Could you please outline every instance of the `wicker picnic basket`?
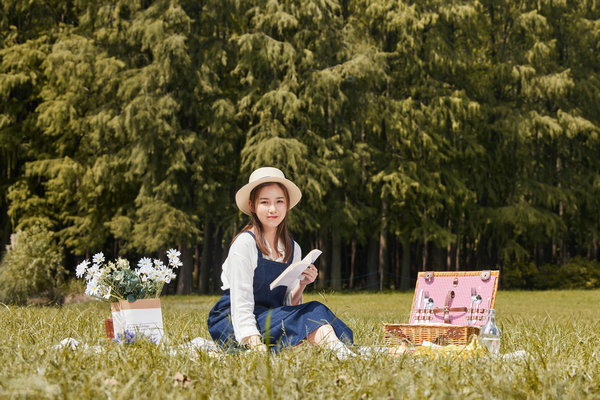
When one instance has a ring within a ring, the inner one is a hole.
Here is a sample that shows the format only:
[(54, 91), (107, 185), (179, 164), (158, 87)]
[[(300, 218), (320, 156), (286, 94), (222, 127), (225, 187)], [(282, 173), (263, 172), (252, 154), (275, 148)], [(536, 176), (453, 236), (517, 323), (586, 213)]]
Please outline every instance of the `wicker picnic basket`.
[[(438, 272), (420, 272), (417, 280), (409, 324), (387, 323), (383, 325), (383, 343), (392, 346), (396, 346), (407, 342), (413, 345), (420, 345), (425, 341), (441, 345), (466, 345), (473, 335), (478, 335), (481, 326), (486, 322), (488, 310), (494, 308), (499, 276), (499, 271), (493, 271)], [(425, 306), (425, 297), (430, 301), (429, 306)]]
[(462, 345), (467, 344), (471, 336), (478, 335), (480, 328), (472, 326), (458, 326), (439, 324), (432, 325), (422, 324), (384, 324), (383, 341), (387, 346), (398, 346), (407, 342), (414, 345), (421, 345), (425, 341), (440, 345)]

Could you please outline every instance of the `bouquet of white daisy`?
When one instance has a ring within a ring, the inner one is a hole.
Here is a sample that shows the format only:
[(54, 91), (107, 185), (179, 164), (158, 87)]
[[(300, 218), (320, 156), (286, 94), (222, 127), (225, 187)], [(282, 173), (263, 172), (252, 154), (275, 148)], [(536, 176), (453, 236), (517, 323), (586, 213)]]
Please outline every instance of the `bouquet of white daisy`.
[(81, 262), (76, 269), (76, 276), (87, 280), (86, 294), (103, 300), (111, 301), (111, 308), (112, 318), (105, 321), (108, 336), (127, 343), (127, 335), (144, 336), (156, 343), (160, 342), (163, 336), (162, 312), (159, 297), (164, 285), (169, 283), (176, 277), (174, 270), (182, 265), (179, 251), (171, 249), (167, 252), (168, 266), (158, 259), (152, 260), (146, 257), (139, 260), (136, 269), (132, 269), (127, 260), (118, 257), (116, 261), (106, 262), (103, 252), (98, 253), (93, 256), (91, 266), (88, 260)]
[(85, 260), (76, 267), (76, 276), (80, 278), (84, 277), (87, 283), (85, 292), (87, 295), (112, 302), (122, 300), (134, 301), (139, 299), (158, 298), (164, 286), (177, 276), (173, 270), (182, 265), (179, 258), (180, 252), (171, 248), (167, 253), (168, 266), (158, 259), (152, 260), (146, 257), (139, 260), (136, 269), (131, 269), (129, 261), (122, 258), (106, 263), (104, 255), (101, 251), (93, 256), (91, 266), (90, 261)]

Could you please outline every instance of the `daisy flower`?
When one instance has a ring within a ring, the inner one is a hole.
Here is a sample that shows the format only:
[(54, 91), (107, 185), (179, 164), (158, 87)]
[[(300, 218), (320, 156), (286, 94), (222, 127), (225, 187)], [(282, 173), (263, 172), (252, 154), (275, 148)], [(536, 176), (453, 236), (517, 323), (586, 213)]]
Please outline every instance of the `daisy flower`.
[(150, 258), (146, 257), (145, 257), (141, 259), (140, 259), (137, 265), (141, 269), (146, 269), (152, 267), (152, 262)]
[(83, 276), (87, 269), (90, 263), (88, 260), (83, 260), (76, 268), (76, 276), (77, 278), (81, 278)]
[(94, 264), (86, 270), (86, 280), (91, 280), (98, 275), (100, 268), (98, 264)]
[(95, 264), (102, 264), (104, 261), (105, 260), (103, 252), (98, 252), (100, 253), (95, 254), (92, 259)]
[(85, 292), (88, 296), (97, 296), (99, 292), (100, 287), (98, 281), (94, 279), (92, 279), (92, 280), (88, 282)]
[(179, 258), (179, 257), (181, 253), (178, 251), (174, 249), (169, 249), (167, 252), (167, 256), (169, 259), (170, 260)]

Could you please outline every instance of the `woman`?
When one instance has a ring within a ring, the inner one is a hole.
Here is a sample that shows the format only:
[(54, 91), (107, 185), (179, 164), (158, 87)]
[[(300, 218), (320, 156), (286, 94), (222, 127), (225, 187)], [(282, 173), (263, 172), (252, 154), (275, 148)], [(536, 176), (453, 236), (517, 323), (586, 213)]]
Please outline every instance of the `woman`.
[(302, 294), (307, 285), (314, 282), (319, 272), (312, 263), (295, 282), (288, 287), (277, 287), (271, 291), (269, 287), (271, 282), (292, 263), (301, 260), (301, 251), (297, 243), (291, 240), (286, 223), (288, 211), (298, 203), (301, 197), (301, 190), (277, 168), (266, 167), (255, 170), (250, 176), (249, 182), (236, 193), (236, 204), (241, 211), (251, 216), (251, 220), (233, 240), (221, 274), (223, 295), (209, 313), (208, 326), (212, 338), (221, 346), (230, 350), (243, 346), (266, 352), (268, 343), (276, 353), (287, 346), (294, 346), (305, 340), (316, 346), (322, 346), (333, 349), (342, 360), (353, 354), (344, 344), (353, 342), (353, 332), (325, 306), (318, 302), (302, 303)]

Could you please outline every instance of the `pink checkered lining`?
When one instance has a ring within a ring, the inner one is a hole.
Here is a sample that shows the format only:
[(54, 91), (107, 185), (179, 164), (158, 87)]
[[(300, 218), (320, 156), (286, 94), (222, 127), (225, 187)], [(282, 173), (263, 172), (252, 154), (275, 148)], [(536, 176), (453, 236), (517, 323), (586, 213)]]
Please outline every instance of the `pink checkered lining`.
[[(429, 291), (429, 296), (434, 299), (433, 309), (444, 307), (446, 298), (448, 291), (453, 290), (456, 296), (450, 301), (450, 308), (461, 307), (470, 308), (472, 303), (471, 296), (471, 288), (475, 288), (477, 294), (481, 295), (482, 300), (478, 307), (476, 303), (473, 303), (473, 315), (478, 317), (472, 319), (471, 325), (480, 327), (484, 324), (487, 318), (487, 310), (494, 307), (495, 299), (494, 292), (497, 287), (496, 282), (497, 276), (491, 275), (488, 280), (482, 280), (480, 273), (474, 271), (472, 276), (438, 276), (435, 272), (433, 278), (426, 280), (424, 274), (420, 274), (417, 281), (410, 319), (410, 323), (436, 323), (434, 324), (444, 323), (444, 312), (439, 312), (435, 313), (427, 312), (424, 318), (418, 319), (417, 313), (424, 309), (424, 295), (425, 291)], [(450, 312), (450, 323), (453, 325), (468, 325), (468, 320), (469, 312), (455, 311), (457, 312)], [(417, 311), (418, 299), (421, 295), (421, 309)], [(453, 285), (455, 279), (458, 279), (457, 287)]]

